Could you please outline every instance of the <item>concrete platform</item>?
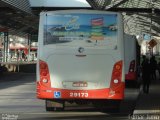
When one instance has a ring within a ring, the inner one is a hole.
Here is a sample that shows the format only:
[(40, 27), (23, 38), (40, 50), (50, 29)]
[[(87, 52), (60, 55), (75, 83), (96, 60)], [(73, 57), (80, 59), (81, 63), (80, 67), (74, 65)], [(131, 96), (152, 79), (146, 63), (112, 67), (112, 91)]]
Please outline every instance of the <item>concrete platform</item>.
[(0, 70), (1, 71), (4, 72), (2, 71), (7, 72), (17, 72), (32, 73), (36, 73), (36, 62), (12, 62), (10, 63), (1, 63), (1, 69), (4, 69), (2, 70), (4, 71)]
[(141, 88), (140, 93), (138, 98), (137, 100), (136, 107), (134, 111), (135, 116), (137, 114), (141, 115), (139, 114), (144, 115), (158, 115), (160, 120), (160, 80), (158, 79), (156, 80), (152, 80), (150, 86), (149, 92), (148, 94), (144, 93), (143, 92), (142, 85)]
[[(37, 112), (38, 114), (43, 113), (48, 114), (46, 113), (45, 112), (44, 105), (44, 101), (39, 100), (35, 98), (36, 96), (36, 91), (35, 82), (36, 80), (35, 73), (25, 73), (19, 72), (21, 73), (15, 72), (16, 73), (12, 72), (8, 73), (3, 73), (0, 77), (1, 87), (0, 85), (1, 95), (1, 103), (5, 109), (0, 109), (2, 111), (6, 110), (6, 112), (14, 112), (16, 107), (18, 113), (20, 110), (24, 112), (29, 109), (27, 106), (32, 107), (34, 112)], [(121, 111), (123, 112), (116, 114), (119, 115), (124, 115), (125, 119), (132, 120), (160, 120), (160, 80), (156, 79), (158, 80), (153, 81), (153, 79), (151, 82), (149, 94), (147, 94), (143, 93), (142, 89), (138, 90), (139, 89), (131, 90), (127, 90), (126, 93), (131, 97), (125, 98), (124, 102), (121, 106)], [(12, 95), (11, 92), (15, 92), (17, 98), (15, 98), (15, 95)], [(136, 95), (138, 95), (138, 96), (134, 104), (134, 100)], [(24, 99), (25, 97), (26, 101), (25, 102), (23, 101), (19, 101), (23, 98)], [(134, 108), (133, 113), (133, 114), (128, 110), (132, 110), (133, 107)], [(26, 91), (28, 91), (31, 93), (27, 93), (26, 97)], [(3, 98), (5, 95), (8, 99)], [(34, 108), (34, 105), (36, 103), (36, 107)], [(9, 100), (7, 104), (6, 105), (7, 100)], [(17, 103), (12, 103), (14, 101)], [(30, 94), (30, 96), (28, 96), (28, 94)], [(37, 110), (37, 108), (41, 108)], [(39, 103), (34, 102), (36, 101)], [(108, 113), (111, 115), (113, 114)], [(19, 94), (16, 93), (19, 92)], [(115, 114), (112, 115), (115, 116)], [(22, 105), (20, 104), (23, 103)]]

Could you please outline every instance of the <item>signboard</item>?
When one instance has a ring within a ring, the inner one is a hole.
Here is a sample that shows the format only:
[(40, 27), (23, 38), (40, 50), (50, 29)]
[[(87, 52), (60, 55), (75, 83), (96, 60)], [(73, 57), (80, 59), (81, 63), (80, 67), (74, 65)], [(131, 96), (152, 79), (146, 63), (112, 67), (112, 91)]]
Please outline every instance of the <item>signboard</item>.
[(151, 35), (149, 34), (143, 34), (143, 39), (147, 41), (151, 40)]
[(117, 23), (117, 14), (88, 14), (74, 13), (70, 14), (66, 13), (68, 14), (60, 14), (48, 15), (44, 23), (44, 43), (47, 44), (52, 44), (56, 43), (63, 44), (71, 42), (69, 43), (75, 43), (79, 44), (78, 41), (81, 41), (86, 40), (94, 42), (95, 41), (99, 41), (103, 42), (103, 45), (109, 41), (109, 39), (112, 43), (116, 44), (116, 40), (118, 28)]
[(152, 48), (157, 45), (157, 42), (153, 39), (147, 44), (151, 45), (149, 46), (152, 47)]

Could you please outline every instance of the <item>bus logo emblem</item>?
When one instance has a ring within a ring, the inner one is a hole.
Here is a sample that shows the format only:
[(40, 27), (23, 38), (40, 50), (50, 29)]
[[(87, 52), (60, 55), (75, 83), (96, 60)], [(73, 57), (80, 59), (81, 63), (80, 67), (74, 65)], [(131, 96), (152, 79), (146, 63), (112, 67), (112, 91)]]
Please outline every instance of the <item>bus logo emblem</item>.
[(61, 98), (61, 92), (59, 91), (54, 91), (54, 98)]
[(72, 86), (75, 87), (88, 87), (88, 83), (86, 82), (80, 81), (78, 82), (73, 82)]
[(84, 51), (84, 49), (85, 48), (82, 47), (78, 48), (78, 52), (81, 53), (85, 52)]

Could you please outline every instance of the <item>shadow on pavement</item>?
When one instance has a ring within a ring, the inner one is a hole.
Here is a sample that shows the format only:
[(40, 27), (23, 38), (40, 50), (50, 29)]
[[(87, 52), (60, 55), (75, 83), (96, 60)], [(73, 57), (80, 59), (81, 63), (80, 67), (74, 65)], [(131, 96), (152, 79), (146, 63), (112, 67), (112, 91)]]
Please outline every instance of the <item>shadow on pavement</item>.
[(9, 87), (18, 86), (22, 84), (33, 82), (37, 81), (36, 80), (36, 74), (34, 73), (25, 73), (11, 72), (7, 72), (0, 74), (0, 89), (9, 88)]

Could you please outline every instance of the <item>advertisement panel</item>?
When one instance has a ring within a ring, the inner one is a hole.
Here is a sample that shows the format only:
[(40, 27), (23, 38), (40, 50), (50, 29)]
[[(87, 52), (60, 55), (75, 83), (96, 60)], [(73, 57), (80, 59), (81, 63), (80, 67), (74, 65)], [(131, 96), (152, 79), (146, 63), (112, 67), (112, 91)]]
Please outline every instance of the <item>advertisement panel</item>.
[(112, 43), (116, 43), (117, 39), (117, 28), (118, 30), (117, 23), (117, 14), (72, 14), (53, 14), (55, 15), (50, 15), (46, 16), (46, 19), (44, 23), (44, 44), (51, 44), (62, 43), (64, 44), (70, 42), (80, 41), (87, 40), (89, 44), (90, 43), (94, 41), (102, 41), (100, 42), (107, 45), (110, 40)]

